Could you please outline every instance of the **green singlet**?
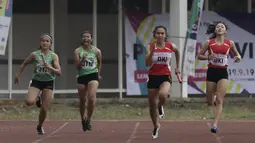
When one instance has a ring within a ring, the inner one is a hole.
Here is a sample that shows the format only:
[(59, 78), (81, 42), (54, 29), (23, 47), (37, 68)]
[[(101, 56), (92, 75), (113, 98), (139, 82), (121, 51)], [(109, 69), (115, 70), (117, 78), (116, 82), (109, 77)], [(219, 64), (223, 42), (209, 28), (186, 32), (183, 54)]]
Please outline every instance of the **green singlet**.
[[(40, 51), (42, 50), (38, 50), (36, 51), (35, 52), (35, 63), (34, 61), (35, 65), (35, 69), (33, 73), (32, 79), (39, 81), (51, 81), (55, 79), (55, 75), (54, 73), (49, 71), (45, 68), (44, 67), (43, 61), (41, 57), (42, 52)], [(54, 52), (50, 51), (45, 57), (46, 62), (52, 66), (53, 66), (53, 64)]]
[(78, 68), (78, 73), (77, 77), (94, 73), (97, 73), (98, 71), (98, 64), (96, 52), (96, 47), (91, 45), (89, 50), (85, 50), (82, 46), (78, 48), (78, 51), (79, 59), (82, 60), (84, 54), (86, 55), (86, 59), (85, 60), (83, 64), (82, 62), (82, 66), (79, 70)]

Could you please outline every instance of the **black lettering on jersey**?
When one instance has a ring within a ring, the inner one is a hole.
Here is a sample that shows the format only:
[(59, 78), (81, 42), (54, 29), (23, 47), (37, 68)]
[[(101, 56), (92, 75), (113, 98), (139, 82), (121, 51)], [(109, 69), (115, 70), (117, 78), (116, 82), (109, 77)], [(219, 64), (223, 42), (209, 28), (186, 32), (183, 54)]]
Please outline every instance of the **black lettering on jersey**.
[(39, 68), (38, 66), (38, 72), (48, 72), (48, 68), (47, 70), (44, 66), (40, 66)]
[(88, 67), (92, 67), (93, 66), (93, 62), (91, 61), (84, 61), (84, 62), (83, 66)]
[(214, 63), (221, 63), (222, 64), (223, 63), (223, 59), (216, 58), (212, 61), (214, 61)]
[(167, 57), (158, 57), (158, 61), (161, 62), (167, 62)]

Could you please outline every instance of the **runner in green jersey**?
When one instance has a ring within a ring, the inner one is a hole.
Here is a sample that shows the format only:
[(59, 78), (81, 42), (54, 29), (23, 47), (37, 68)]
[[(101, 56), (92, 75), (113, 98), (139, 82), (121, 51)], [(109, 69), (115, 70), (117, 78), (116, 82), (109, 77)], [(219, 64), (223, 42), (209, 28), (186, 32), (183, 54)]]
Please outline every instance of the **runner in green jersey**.
[[(84, 31), (81, 36), (81, 46), (75, 49), (74, 54), (75, 62), (77, 69), (77, 75), (78, 91), (80, 102), (80, 112), (82, 123), (83, 132), (84, 131), (91, 130), (91, 117), (93, 113), (96, 101), (96, 92), (99, 84), (98, 80), (102, 77), (100, 77), (102, 63), (101, 52), (98, 48), (92, 45), (91, 44), (92, 40), (92, 36), (89, 31)], [(87, 111), (87, 115), (85, 118), (85, 107), (86, 99), (88, 100)]]
[(38, 96), (41, 91), (42, 91), (43, 96), (42, 97), (42, 103), (39, 116), (39, 123), (37, 126), (37, 132), (42, 135), (44, 134), (44, 130), (43, 130), (42, 126), (46, 117), (47, 112), (46, 110), (48, 107), (52, 99), (53, 85), (55, 79), (55, 75), (61, 76), (61, 67), (60, 67), (58, 55), (51, 51), (52, 39), (51, 35), (45, 34), (41, 36), (40, 41), (40, 49), (35, 51), (31, 53), (27, 59), (21, 64), (20, 68), (15, 77), (15, 84), (18, 84), (20, 75), (28, 64), (33, 62), (35, 66), (35, 69), (33, 73), (32, 80), (32, 81), (28, 89), (28, 91), (26, 99), (26, 103), (29, 107), (35, 103)]

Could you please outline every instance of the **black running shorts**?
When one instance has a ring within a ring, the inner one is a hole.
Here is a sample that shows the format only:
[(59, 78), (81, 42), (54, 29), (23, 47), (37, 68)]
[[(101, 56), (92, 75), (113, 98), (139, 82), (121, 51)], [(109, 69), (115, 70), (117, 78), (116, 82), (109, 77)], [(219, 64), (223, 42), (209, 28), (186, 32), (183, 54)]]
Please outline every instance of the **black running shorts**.
[(149, 79), (147, 83), (147, 88), (150, 89), (158, 89), (163, 82), (169, 82), (170, 84), (172, 83), (172, 79), (171, 75), (149, 75), (149, 77), (148, 75)]
[(31, 82), (30, 87), (34, 87), (40, 89), (40, 90), (47, 89), (53, 90), (54, 82), (53, 80), (49, 81), (39, 81), (32, 79), (32, 84)]
[(90, 74), (85, 75), (81, 76), (80, 75), (77, 79), (77, 83), (79, 84), (82, 84), (87, 86), (88, 83), (93, 80), (98, 80), (96, 81), (100, 80), (98, 78), (98, 73), (92, 73)]
[(209, 67), (207, 71), (207, 81), (213, 82), (217, 83), (219, 80), (224, 79), (228, 79), (228, 73), (227, 68), (215, 68)]

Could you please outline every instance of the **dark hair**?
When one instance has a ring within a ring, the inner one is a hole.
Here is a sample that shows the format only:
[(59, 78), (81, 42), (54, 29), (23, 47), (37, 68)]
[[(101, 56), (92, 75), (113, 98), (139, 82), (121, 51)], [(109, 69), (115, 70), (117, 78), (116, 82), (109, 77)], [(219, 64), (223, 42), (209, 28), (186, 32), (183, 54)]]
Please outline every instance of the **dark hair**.
[(216, 38), (216, 35), (215, 30), (217, 25), (221, 23), (222, 24), (226, 27), (226, 30), (230, 29), (228, 27), (224, 22), (220, 21), (215, 21), (212, 23), (207, 25), (207, 28), (206, 35), (211, 35), (210, 38), (211, 39)]
[(83, 45), (83, 39), (82, 41), (83, 34), (88, 33), (86, 34), (90, 34), (91, 38), (93, 38), (93, 35), (89, 32), (91, 31), (86, 30), (82, 32), (80, 36), (81, 40), (81, 45)]
[(167, 30), (167, 28), (166, 27), (162, 25), (157, 25), (159, 26), (156, 26), (152, 33), (153, 33), (153, 37), (155, 38), (156, 32), (159, 28), (161, 28), (165, 30), (165, 36), (166, 34), (165, 41), (167, 41), (169, 36)]
[[(47, 33), (45, 33), (41, 35), (40, 40), (45, 36), (48, 36), (50, 40), (51, 44), (52, 44), (53, 41), (51, 40), (53, 39), (51, 35)], [(40, 50), (41, 48), (41, 44), (39, 48)], [(50, 49), (52, 52), (51, 46)]]

